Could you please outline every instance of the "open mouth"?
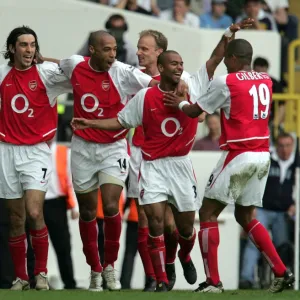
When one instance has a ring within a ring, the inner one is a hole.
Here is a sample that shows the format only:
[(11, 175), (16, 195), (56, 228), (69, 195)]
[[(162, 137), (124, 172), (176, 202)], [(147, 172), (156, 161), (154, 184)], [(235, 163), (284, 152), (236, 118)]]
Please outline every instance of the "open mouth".
[(174, 76), (177, 78), (180, 78), (182, 74), (183, 73), (177, 72), (175, 74), (174, 72)]
[(31, 62), (33, 57), (31, 56), (25, 56), (23, 57), (25, 61), (30, 63)]

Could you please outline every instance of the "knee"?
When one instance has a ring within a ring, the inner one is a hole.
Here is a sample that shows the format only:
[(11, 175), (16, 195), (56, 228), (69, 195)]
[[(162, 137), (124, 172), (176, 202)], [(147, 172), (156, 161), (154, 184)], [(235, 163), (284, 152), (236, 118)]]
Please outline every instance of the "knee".
[(25, 220), (26, 220), (25, 215), (14, 213), (16, 212), (11, 212), (10, 215), (10, 226), (11, 230), (18, 230), (22, 228), (22, 229), (24, 228)]
[(117, 214), (118, 214), (119, 210), (119, 200), (117, 201), (112, 201), (108, 203), (103, 204), (103, 212), (105, 216), (113, 216)]
[(43, 214), (43, 213), (42, 209), (37, 208), (34, 208), (30, 209), (30, 211), (27, 211), (27, 215), (29, 219), (30, 222), (36, 223), (43, 220), (44, 219)]
[(80, 217), (83, 221), (90, 221), (95, 219), (96, 217), (96, 208), (91, 207), (83, 204), (79, 205), (79, 209)]
[(176, 229), (176, 226), (173, 218), (171, 221), (169, 218), (165, 218), (164, 223), (164, 232), (168, 234), (172, 234)]
[(148, 220), (146, 215), (144, 209), (140, 207), (138, 211), (138, 223), (139, 227), (148, 227)]
[(234, 215), (237, 222), (241, 227), (245, 229), (249, 223), (253, 220), (253, 215), (251, 214), (241, 213), (236, 210), (235, 211)]
[(149, 216), (148, 217), (149, 229), (150, 235), (154, 236), (158, 236), (163, 234), (164, 228), (164, 220), (163, 216), (153, 215)]
[(178, 231), (181, 237), (182, 236), (184, 238), (189, 238), (193, 235), (194, 231), (193, 224), (183, 224), (182, 226), (178, 226)]
[(212, 212), (208, 211), (202, 207), (201, 207), (199, 211), (199, 216), (200, 222), (217, 222), (218, 216)]

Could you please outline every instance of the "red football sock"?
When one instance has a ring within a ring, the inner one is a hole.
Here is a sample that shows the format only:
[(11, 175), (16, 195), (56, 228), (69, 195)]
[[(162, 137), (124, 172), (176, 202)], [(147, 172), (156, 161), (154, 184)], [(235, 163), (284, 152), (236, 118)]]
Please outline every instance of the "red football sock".
[(206, 273), (207, 281), (213, 285), (217, 285), (220, 280), (218, 269), (218, 257), (219, 235), (218, 222), (200, 222), (200, 230), (198, 234), (199, 243), (204, 265), (205, 273)]
[(102, 271), (98, 249), (98, 227), (96, 219), (87, 222), (82, 220), (83, 219), (79, 219), (79, 226), (81, 238), (83, 245), (83, 251), (85, 255), (87, 264), (91, 266), (92, 271), (101, 273)]
[(106, 268), (109, 264), (110, 265), (114, 266), (114, 262), (116, 261), (118, 257), (118, 253), (120, 244), (119, 243), (121, 232), (121, 222), (122, 222), (121, 218), (120, 213), (119, 213), (114, 216), (104, 216), (104, 238), (105, 236), (104, 245), (104, 266), (102, 267)]
[(46, 225), (43, 229), (37, 230), (30, 230), (31, 242), (33, 250), (35, 257), (35, 262), (34, 275), (38, 275), (38, 274), (43, 272), (47, 274), (47, 270), (48, 250), (49, 247), (48, 232)]
[(179, 239), (180, 249), (178, 253), (178, 255), (181, 261), (185, 262), (189, 262), (191, 260), (190, 253), (194, 246), (196, 237), (196, 231), (197, 230), (193, 229), (193, 233), (191, 237), (187, 238), (185, 238), (180, 235), (179, 234)]
[(254, 219), (249, 223), (245, 229), (253, 243), (264, 256), (272, 269), (276, 277), (283, 277), (286, 270), (286, 268), (279, 256), (266, 229), (258, 220)]
[(28, 281), (29, 279), (27, 271), (27, 249), (28, 247), (26, 235), (25, 233), (19, 236), (9, 238), (9, 246), (10, 252), (14, 266), (15, 276), (23, 280), (24, 280)]
[(179, 234), (177, 229), (176, 229), (171, 233), (164, 232), (164, 236), (166, 252), (166, 264), (173, 264), (176, 258), (177, 249), (178, 245), (179, 238)]
[(148, 243), (147, 245), (149, 231), (148, 227), (143, 227), (145, 228), (138, 228), (138, 249), (144, 268), (145, 273), (147, 277), (151, 277), (154, 279), (156, 279), (154, 271), (152, 264), (151, 258), (148, 249)]
[(148, 246), (149, 252), (154, 270), (156, 277), (157, 283), (164, 282), (168, 285), (168, 281), (165, 269), (165, 251), (164, 236), (162, 235), (157, 237), (153, 237), (149, 235), (148, 238)]

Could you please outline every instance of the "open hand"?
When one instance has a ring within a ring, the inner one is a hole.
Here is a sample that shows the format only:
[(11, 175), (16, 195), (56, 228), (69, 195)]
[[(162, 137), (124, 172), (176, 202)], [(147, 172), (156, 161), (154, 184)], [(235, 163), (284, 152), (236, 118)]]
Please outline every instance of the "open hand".
[(176, 94), (173, 92), (166, 92), (165, 94), (164, 92), (164, 96), (163, 100), (165, 105), (168, 106), (176, 108), (178, 108), (179, 104), (184, 100), (186, 100), (186, 93), (180, 96)]
[(241, 29), (248, 29), (252, 27), (253, 27), (255, 21), (253, 20), (255, 19), (249, 18), (244, 20), (239, 23), (233, 24), (230, 26), (230, 31), (234, 33)]
[(71, 122), (71, 126), (74, 131), (76, 130), (80, 130), (85, 129), (89, 127), (90, 127), (89, 124), (89, 120), (82, 118), (73, 118)]

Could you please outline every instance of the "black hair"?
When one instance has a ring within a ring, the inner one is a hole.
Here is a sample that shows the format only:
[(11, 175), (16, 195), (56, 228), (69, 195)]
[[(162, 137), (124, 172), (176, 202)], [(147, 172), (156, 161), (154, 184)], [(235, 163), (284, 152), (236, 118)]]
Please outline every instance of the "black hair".
[(5, 59), (9, 59), (10, 61), (10, 63), (14, 63), (14, 55), (10, 50), (10, 46), (14, 47), (15, 48), (18, 37), (25, 34), (29, 34), (33, 35), (35, 39), (36, 51), (37, 52), (39, 52), (40, 48), (39, 49), (38, 39), (36, 33), (32, 29), (27, 26), (26, 26), (22, 25), (24, 26), (18, 27), (12, 30), (7, 38), (6, 45), (6, 50), (3, 55)]
[(267, 59), (261, 57), (257, 57), (254, 61), (253, 64), (254, 68), (256, 66), (269, 68), (269, 63)]
[(228, 44), (226, 51), (226, 56), (230, 57), (233, 56), (237, 57), (242, 64), (247, 65), (251, 65), (253, 53), (253, 49), (251, 45), (247, 40), (243, 39), (235, 39)]
[(167, 51), (163, 51), (158, 57), (157, 61), (157, 65), (164, 65), (166, 56), (169, 54), (178, 54), (179, 56), (179, 53), (173, 50), (165, 50)]
[(104, 30), (100, 30), (98, 31), (92, 32), (89, 37), (88, 44), (94, 46), (96, 45), (97, 39), (99, 37), (105, 36), (105, 35), (109, 36), (113, 36), (111, 34)]

